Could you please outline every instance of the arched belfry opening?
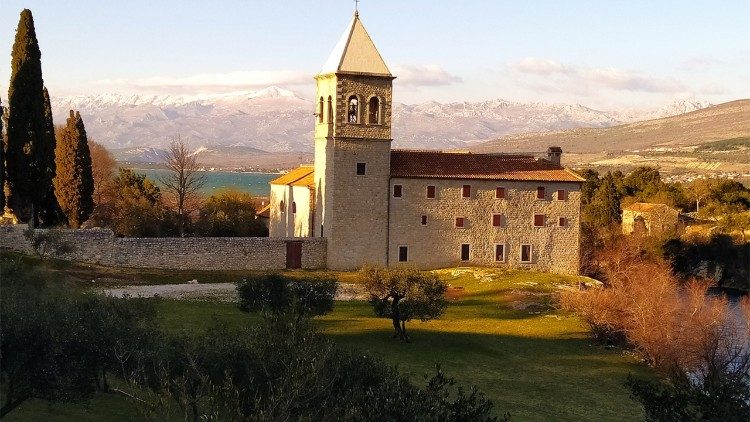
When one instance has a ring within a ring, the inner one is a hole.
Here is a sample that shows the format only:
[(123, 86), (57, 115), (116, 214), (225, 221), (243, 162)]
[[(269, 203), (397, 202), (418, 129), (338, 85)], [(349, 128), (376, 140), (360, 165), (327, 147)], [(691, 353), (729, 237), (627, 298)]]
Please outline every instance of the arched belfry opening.
[(380, 101), (378, 97), (371, 97), (368, 104), (368, 124), (380, 124)]
[(324, 121), (324, 100), (322, 96), (319, 99), (318, 112), (317, 110), (318, 118), (318, 123), (323, 123)]
[(348, 106), (347, 111), (347, 123), (359, 123), (359, 99), (354, 95), (349, 97), (347, 102)]
[(327, 121), (328, 125), (333, 123), (333, 110), (332, 97), (328, 95), (327, 104)]

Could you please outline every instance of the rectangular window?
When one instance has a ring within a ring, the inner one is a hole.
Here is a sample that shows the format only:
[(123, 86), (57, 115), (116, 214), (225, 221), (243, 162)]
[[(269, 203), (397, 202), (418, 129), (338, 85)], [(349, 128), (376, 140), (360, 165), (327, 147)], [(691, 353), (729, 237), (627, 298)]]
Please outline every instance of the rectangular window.
[(532, 246), (529, 244), (523, 244), (525, 245), (521, 245), (521, 254), (520, 261), (524, 263), (530, 263), (532, 260)]
[(401, 198), (402, 196), (402, 185), (394, 185), (393, 188), (393, 197), (396, 198)]
[(464, 217), (456, 217), (455, 222), (455, 227), (458, 228), (464, 228), (465, 226), (465, 221)]
[(296, 202), (292, 202), (292, 213), (295, 214), (296, 214), (297, 209), (296, 208)]
[(562, 190), (557, 190), (557, 199), (561, 201), (567, 200), (567, 193), (566, 191), (561, 189)]
[(427, 189), (426, 196), (428, 199), (432, 199), (436, 198), (436, 187), (434, 186), (427, 186)]
[(567, 219), (564, 217), (559, 217), (558, 221), (558, 225), (561, 227), (563, 227), (567, 226)]
[(492, 217), (492, 226), (495, 227), (502, 227), (504, 226), (503, 221), (503, 215), (499, 214), (493, 214)]
[(535, 214), (534, 217), (533, 223), (534, 227), (543, 227), (545, 224), (545, 215), (541, 214)]
[(502, 199), (506, 198), (506, 191), (504, 187), (498, 187), (496, 188), (495, 197), (497, 199)]
[(465, 198), (471, 198), (471, 186), (469, 185), (463, 185), (462, 188), (462, 197)]
[(468, 244), (462, 244), (461, 247), (461, 260), (464, 261), (469, 261), (470, 257), (470, 245)]
[(541, 187), (537, 187), (537, 199), (545, 199), (546, 195), (545, 192), (545, 188), (540, 186)]
[(398, 261), (401, 262), (407, 262), (408, 260), (408, 246), (399, 246), (399, 250)]
[(422, 226), (426, 226), (427, 224), (427, 215), (422, 215), (421, 218), (421, 224)]
[(496, 244), (495, 247), (495, 261), (498, 262), (505, 262), (505, 245), (503, 244)]
[(366, 173), (366, 163), (361, 162), (357, 162), (359, 163), (356, 163), (356, 175), (365, 175)]

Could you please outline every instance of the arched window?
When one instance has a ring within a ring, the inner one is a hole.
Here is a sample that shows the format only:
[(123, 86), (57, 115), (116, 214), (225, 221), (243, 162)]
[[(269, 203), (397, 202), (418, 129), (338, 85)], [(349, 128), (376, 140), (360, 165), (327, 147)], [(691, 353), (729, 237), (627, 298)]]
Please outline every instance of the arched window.
[(368, 124), (380, 124), (380, 103), (378, 97), (373, 97), (369, 99), (368, 110)]
[(318, 115), (318, 123), (323, 123), (324, 121), (324, 115), (323, 117), (324, 109), (324, 100), (322, 96), (319, 98)]
[(285, 204), (283, 200), (281, 202), (280, 200), (279, 206), (280, 212), (283, 213), (285, 212)]
[(332, 124), (333, 122), (333, 111), (332, 98), (333, 97), (329, 96), (327, 102), (327, 113), (328, 121), (327, 119), (328, 124)]
[(358, 123), (359, 113), (359, 100), (355, 95), (351, 95), (348, 100), (348, 104), (347, 121), (350, 123)]

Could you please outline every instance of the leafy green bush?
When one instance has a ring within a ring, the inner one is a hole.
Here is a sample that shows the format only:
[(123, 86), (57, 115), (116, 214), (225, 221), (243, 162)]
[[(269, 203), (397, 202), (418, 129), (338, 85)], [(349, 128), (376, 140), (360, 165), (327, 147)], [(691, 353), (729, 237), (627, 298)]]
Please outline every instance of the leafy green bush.
[(248, 193), (231, 190), (224, 190), (209, 197), (200, 208), (198, 221), (195, 223), (196, 233), (202, 236), (231, 237), (243, 236), (247, 237), (260, 236), (268, 236), (268, 229), (256, 216), (256, 211), (253, 201), (253, 197)]
[(267, 312), (273, 314), (291, 313), (299, 317), (309, 317), (323, 315), (333, 310), (334, 299), (338, 286), (336, 280), (316, 279), (310, 279), (303, 281), (289, 279), (277, 273), (272, 273), (261, 277), (244, 279), (237, 284), (240, 309), (246, 312)]

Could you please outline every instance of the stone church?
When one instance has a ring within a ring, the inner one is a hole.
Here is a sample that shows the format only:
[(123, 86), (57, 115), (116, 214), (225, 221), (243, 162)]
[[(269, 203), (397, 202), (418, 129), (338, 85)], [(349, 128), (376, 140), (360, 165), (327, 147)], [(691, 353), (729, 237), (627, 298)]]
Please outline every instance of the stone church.
[(367, 263), (385, 265), (410, 265), (425, 269), (465, 265), (514, 267), (570, 274), (579, 273), (580, 190), (583, 179), (560, 165), (561, 148), (550, 147), (543, 159), (530, 155), (486, 154), (391, 149), (391, 132), (394, 77), (364, 27), (357, 12), (316, 78), (317, 88), (314, 139), (315, 147), (314, 164), (297, 168), (271, 181), (269, 228), (271, 237), (298, 238), (321, 237), (326, 239), (328, 269), (356, 269)]

